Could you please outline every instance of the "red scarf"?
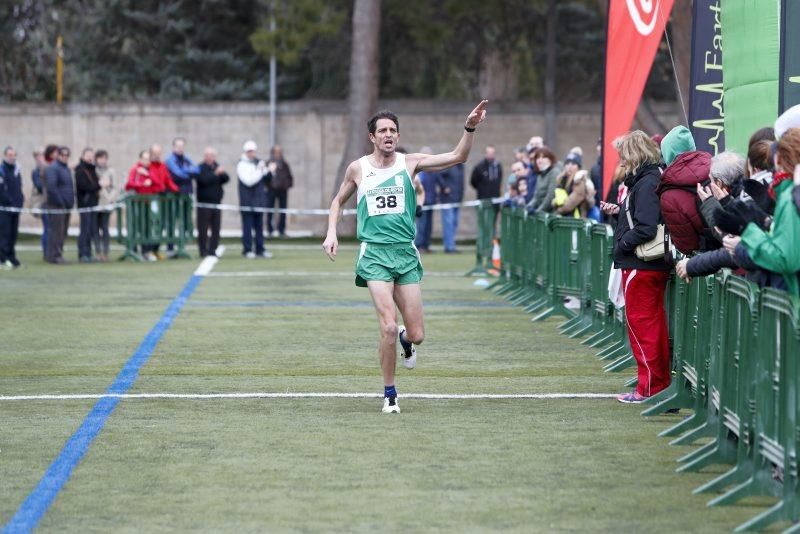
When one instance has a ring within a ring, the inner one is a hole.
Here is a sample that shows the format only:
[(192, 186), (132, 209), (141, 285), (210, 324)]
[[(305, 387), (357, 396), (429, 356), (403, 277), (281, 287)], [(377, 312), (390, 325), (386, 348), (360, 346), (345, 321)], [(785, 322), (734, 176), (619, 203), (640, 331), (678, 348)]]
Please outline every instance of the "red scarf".
[(775, 189), (784, 181), (793, 179), (793, 174), (788, 172), (776, 172), (772, 182), (768, 189), (768, 193), (772, 200), (776, 201), (776, 196)]

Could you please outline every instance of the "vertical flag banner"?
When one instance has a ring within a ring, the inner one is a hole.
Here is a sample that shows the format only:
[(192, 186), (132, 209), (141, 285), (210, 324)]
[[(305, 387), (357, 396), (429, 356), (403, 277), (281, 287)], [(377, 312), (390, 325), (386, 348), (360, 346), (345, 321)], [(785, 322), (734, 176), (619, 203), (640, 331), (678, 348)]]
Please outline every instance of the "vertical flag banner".
[(722, 60), (722, 32), (720, 0), (693, 0), (693, 22), (690, 89), (689, 126), (698, 150), (705, 151), (713, 155), (724, 151), (723, 67)]
[(800, 3), (796, 0), (783, 0), (781, 8), (780, 55), (779, 114), (795, 105), (800, 104), (800, 35), (797, 30), (800, 26)]
[(607, 192), (613, 173), (618, 161), (618, 156), (613, 146), (614, 139), (629, 131), (657, 50), (675, 0), (610, 0), (608, 8), (603, 117), (603, 192)]

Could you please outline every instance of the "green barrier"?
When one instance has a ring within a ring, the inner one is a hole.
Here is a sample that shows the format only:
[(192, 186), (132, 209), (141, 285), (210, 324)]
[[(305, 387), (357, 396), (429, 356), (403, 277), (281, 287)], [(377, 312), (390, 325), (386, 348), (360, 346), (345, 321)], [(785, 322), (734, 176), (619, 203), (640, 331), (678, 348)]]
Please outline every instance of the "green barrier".
[(696, 470), (715, 463), (735, 463), (734, 468), (697, 488), (694, 493), (716, 492), (731, 485), (741, 483), (752, 474), (751, 436), (752, 432), (754, 397), (755, 356), (759, 291), (755, 285), (738, 277), (721, 274), (716, 277), (723, 288), (720, 305), (718, 350), (711, 357), (716, 359), (712, 368), (713, 374), (709, 381), (711, 408), (717, 412), (717, 432), (714, 440), (707, 445), (679, 459), (686, 464), (681, 470)]
[(590, 258), (591, 268), (589, 276), (589, 287), (593, 334), (581, 342), (593, 348), (603, 346), (622, 340), (617, 329), (614, 324), (614, 306), (608, 297), (608, 282), (613, 262), (613, 231), (609, 225), (601, 224), (594, 224), (591, 228)]
[[(783, 291), (762, 289), (726, 271), (711, 277), (697, 279), (688, 284), (673, 276), (668, 285), (666, 300), (670, 329), (673, 380), (668, 388), (651, 399), (651, 405), (642, 415), (658, 415), (675, 408), (691, 408), (692, 414), (660, 435), (677, 437), (672, 444), (686, 444), (707, 436), (712, 440), (680, 458), (678, 471), (696, 471), (712, 464), (733, 463), (733, 468), (695, 489), (695, 493), (730, 490), (709, 502), (709, 506), (729, 504), (750, 496), (774, 496), (779, 502), (736, 530), (761, 529), (776, 521), (800, 521), (800, 462), (797, 457), (800, 432), (797, 358), (800, 354), (800, 302)], [(526, 306), (528, 312), (538, 313), (534, 320), (555, 314), (574, 316), (560, 327), (563, 334), (573, 337), (589, 334), (584, 344), (601, 347), (598, 357), (612, 360), (604, 370), (617, 371), (635, 365), (626, 333), (624, 308), (615, 309), (606, 295), (613, 247), (613, 232), (606, 226), (544, 214), (529, 216), (521, 211), (505, 210), (502, 227), (504, 270), (507, 280), (502, 292), (513, 302)], [(564, 296), (579, 298), (582, 305), (577, 315), (563, 308)], [(790, 530), (800, 532), (800, 523)]]
[(470, 271), (466, 273), (466, 276), (481, 275), (488, 275), (488, 269), (492, 267), (491, 262), (493, 245), (493, 241), (495, 234), (496, 208), (489, 199), (484, 199), (477, 207), (477, 228), (476, 251), (476, 261), (474, 266)]
[(182, 258), (191, 258), (185, 249), (186, 245), (193, 238), (192, 213), (192, 200), (188, 195), (164, 194), (160, 195), (130, 195), (121, 199), (125, 205), (117, 208), (117, 240), (125, 246), (125, 252), (119, 260), (132, 259), (136, 261), (144, 261), (140, 247), (159, 245), (173, 245), (177, 247), (176, 256)]
[(797, 356), (800, 352), (800, 337), (798, 333), (798, 301), (785, 292), (768, 288), (761, 291), (761, 304), (759, 310), (758, 349), (755, 359), (755, 409), (753, 427), (753, 471), (747, 480), (723, 495), (711, 501), (709, 505), (731, 504), (743, 498), (758, 495), (766, 495), (780, 498), (777, 504), (740, 526), (736, 531), (761, 529), (778, 520), (795, 520), (799, 519), (797, 447), (798, 434), (797, 417), (798, 399), (797, 386)]

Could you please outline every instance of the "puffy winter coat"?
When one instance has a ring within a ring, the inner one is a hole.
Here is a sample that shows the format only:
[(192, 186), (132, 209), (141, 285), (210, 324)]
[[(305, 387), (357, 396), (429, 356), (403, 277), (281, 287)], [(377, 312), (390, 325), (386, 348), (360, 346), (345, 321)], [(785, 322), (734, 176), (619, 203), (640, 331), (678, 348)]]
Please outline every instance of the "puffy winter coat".
[(659, 196), (662, 216), (676, 248), (681, 252), (688, 255), (699, 250), (710, 250), (719, 246), (704, 223), (699, 210), (696, 190), (697, 184), (709, 178), (711, 155), (705, 152), (691, 151), (679, 155), (663, 172), (657, 191)]

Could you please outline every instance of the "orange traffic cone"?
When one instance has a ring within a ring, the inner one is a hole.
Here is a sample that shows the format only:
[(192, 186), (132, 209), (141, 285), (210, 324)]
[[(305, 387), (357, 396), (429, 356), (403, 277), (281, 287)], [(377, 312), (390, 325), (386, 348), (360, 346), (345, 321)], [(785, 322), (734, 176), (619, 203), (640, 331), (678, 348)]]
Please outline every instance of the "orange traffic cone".
[(496, 276), (500, 276), (501, 262), (501, 252), (499, 240), (497, 238), (493, 239), (492, 258), (491, 256), (492, 264), (492, 268), (488, 270), (489, 274)]

